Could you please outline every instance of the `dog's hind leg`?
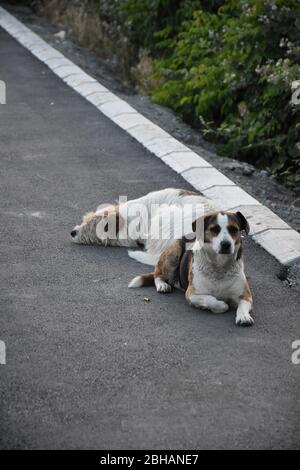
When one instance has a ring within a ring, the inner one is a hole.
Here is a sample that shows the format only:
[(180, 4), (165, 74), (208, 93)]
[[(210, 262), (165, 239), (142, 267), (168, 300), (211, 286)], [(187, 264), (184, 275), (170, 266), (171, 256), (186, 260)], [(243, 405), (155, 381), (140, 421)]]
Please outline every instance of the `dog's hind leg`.
[(183, 244), (181, 240), (176, 240), (162, 253), (159, 259), (155, 269), (155, 280), (154, 280), (157, 292), (164, 293), (172, 292), (171, 291), (175, 284), (179, 279), (179, 274), (180, 262), (184, 249)]
[[(161, 254), (155, 268), (155, 273), (151, 273), (136, 277), (130, 282), (129, 287), (132, 288), (155, 284), (157, 292), (162, 293), (166, 293), (170, 292), (178, 279), (178, 274), (181, 256), (183, 251), (183, 245), (181, 240), (177, 240)], [(147, 257), (151, 257), (147, 253), (138, 251), (129, 251), (129, 256), (141, 262), (146, 262)]]

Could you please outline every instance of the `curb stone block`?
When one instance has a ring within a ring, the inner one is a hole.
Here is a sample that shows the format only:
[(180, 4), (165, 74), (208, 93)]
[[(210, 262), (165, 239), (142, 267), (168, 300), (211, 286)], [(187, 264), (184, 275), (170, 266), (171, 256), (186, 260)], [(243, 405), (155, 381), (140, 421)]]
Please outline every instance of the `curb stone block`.
[(109, 92), (98, 93), (89, 97), (85, 98), (91, 102), (97, 102), (96, 106), (102, 113), (106, 115), (104, 111), (102, 110), (102, 106), (105, 104), (116, 102), (118, 101), (118, 98), (112, 93), (108, 91)]
[(244, 191), (239, 187), (235, 185), (235, 186), (214, 187), (206, 190), (203, 190), (203, 194), (207, 197), (211, 199), (216, 203), (217, 207), (223, 210), (232, 210), (241, 205), (261, 205), (257, 200)]
[(87, 83), (83, 83), (76, 86), (76, 91), (78, 91), (82, 96), (86, 97), (97, 92), (108, 92), (109, 90), (103, 86), (101, 85), (96, 81), (95, 82)]
[(117, 97), (111, 93), (111, 94), (114, 98), (112, 103), (106, 103), (102, 104), (99, 108), (107, 117), (114, 117), (124, 113), (136, 113), (136, 110), (130, 106), (130, 105), (125, 102), (124, 102)]
[(212, 167), (208, 168), (193, 168), (188, 170), (184, 172), (184, 178), (198, 190), (202, 192), (206, 189), (212, 188), (216, 186), (235, 186), (233, 182), (228, 178), (216, 169)]
[(151, 123), (148, 119), (144, 117), (137, 112), (133, 113), (131, 113), (125, 114), (127, 113), (117, 116), (113, 117), (112, 120), (120, 127), (125, 130), (128, 130), (137, 126), (144, 125)]
[[(182, 173), (193, 168), (204, 168), (213, 167), (210, 164), (194, 152), (190, 151), (191, 152), (177, 152), (169, 154), (166, 156), (162, 157), (162, 159), (166, 164), (174, 169), (178, 173)], [(182, 176), (185, 177), (185, 175)]]
[[(65, 67), (71, 67), (71, 65), (68, 60), (63, 57), (59, 57), (58, 55), (54, 56), (53, 54), (53, 57), (51, 57), (47, 58), (45, 62), (48, 67), (52, 69), (55, 73), (56, 75), (56, 69), (62, 68)], [(51, 60), (53, 61), (48, 63), (47, 62)], [(56, 61), (52, 60), (55, 59), (56, 59)]]
[(34, 49), (31, 51), (33, 55), (34, 55), (41, 60), (41, 61), (46, 63), (46, 61), (47, 59), (56, 58), (58, 57), (58, 54), (53, 51), (46, 51), (39, 49)]
[(155, 142), (156, 139), (169, 139), (169, 134), (164, 131), (153, 123), (149, 122), (149, 123), (138, 125), (128, 130), (128, 133), (137, 140), (145, 146), (147, 146), (148, 143)]
[(88, 100), (88, 101), (98, 108), (100, 106), (101, 106), (106, 103), (115, 101), (114, 100), (114, 95), (113, 95), (108, 91), (102, 91), (104, 92), (100, 92), (94, 93), (85, 98)]
[(172, 137), (171, 136), (167, 139), (158, 139), (152, 142), (147, 145), (147, 149), (158, 157), (161, 158), (173, 152), (190, 152), (190, 149), (188, 148), (184, 145), (177, 141)]
[(52, 70), (56, 70), (54, 69), (60, 66), (63, 65), (65, 59), (63, 57), (59, 57), (59, 56), (57, 53), (56, 56), (50, 57), (44, 60), (45, 64)]
[(57, 68), (56, 67), (55, 74), (62, 78), (68, 77), (66, 76), (73, 74), (77, 74), (81, 73), (81, 69), (78, 67), (74, 65), (64, 65)]
[(20, 31), (20, 34), (18, 34), (17, 39), (22, 42), (23, 45), (28, 48), (31, 45), (29, 44), (39, 43), (41, 47), (47, 44), (36, 35), (34, 33), (30, 33), (25, 30), (24, 31)]
[(41, 48), (39, 49), (43, 48), (45, 49), (46, 47), (44, 43), (42, 42), (44, 41), (38, 40), (34, 40), (36, 41), (31, 41), (29, 45), (28, 43), (28, 46), (27, 46), (30, 51), (32, 51), (36, 48)]
[(82, 71), (79, 73), (73, 74), (63, 79), (65, 83), (67, 83), (69, 86), (74, 88), (75, 90), (75, 87), (83, 83), (92, 82), (94, 79)]
[(273, 255), (280, 263), (286, 265), (290, 265), (300, 260), (300, 234), (292, 229), (284, 230), (275, 229), (271, 229), (253, 236), (253, 239), (263, 247), (267, 251)]
[(281, 219), (276, 214), (266, 207), (262, 205), (246, 206), (240, 205), (233, 210), (236, 212), (240, 210), (247, 219), (249, 223), (250, 227), (250, 235), (254, 235), (269, 229), (291, 229), (290, 226)]

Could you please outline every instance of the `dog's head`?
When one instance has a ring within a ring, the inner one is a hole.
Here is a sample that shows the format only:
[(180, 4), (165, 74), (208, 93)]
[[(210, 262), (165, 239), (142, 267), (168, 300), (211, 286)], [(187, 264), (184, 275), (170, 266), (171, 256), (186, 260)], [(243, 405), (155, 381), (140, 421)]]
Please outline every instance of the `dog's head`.
[(202, 239), (203, 237), (204, 246), (207, 250), (222, 255), (236, 255), (238, 259), (241, 255), (241, 233), (243, 230), (247, 234), (249, 233), (250, 229), (248, 222), (241, 212), (212, 212), (205, 215), (193, 223), (193, 230), (198, 234), (201, 230), (203, 234)]
[(84, 244), (98, 244), (102, 245), (113, 244), (114, 240), (117, 240), (119, 229), (120, 218), (118, 206), (112, 205), (97, 210), (96, 212), (90, 212), (84, 215), (81, 225), (76, 225), (71, 232), (72, 239), (75, 243)]

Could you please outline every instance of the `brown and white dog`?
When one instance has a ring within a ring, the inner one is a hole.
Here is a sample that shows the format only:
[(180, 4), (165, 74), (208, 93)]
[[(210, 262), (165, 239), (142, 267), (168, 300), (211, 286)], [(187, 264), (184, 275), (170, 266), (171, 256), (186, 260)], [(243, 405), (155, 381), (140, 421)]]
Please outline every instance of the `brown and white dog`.
[[(129, 287), (132, 288), (155, 284), (157, 292), (168, 293), (175, 286), (184, 290), (187, 302), (196, 308), (207, 309), (215, 313), (222, 313), (228, 310), (230, 304), (237, 305), (236, 318), (236, 324), (245, 326), (253, 324), (253, 319), (250, 314), (252, 307), (252, 295), (244, 271), (244, 266), (242, 258), (242, 246), (241, 231), (249, 232), (249, 224), (240, 212), (233, 213), (217, 211), (207, 213), (200, 219), (194, 222), (193, 227), (195, 234), (195, 240), (190, 249), (186, 249), (186, 237), (175, 241), (163, 251), (156, 264), (154, 272), (138, 276), (130, 282)], [(198, 234), (202, 225), (202, 237)]]
[[(195, 307), (210, 310), (217, 313), (225, 312), (229, 308), (228, 303), (238, 304), (236, 319), (237, 325), (252, 325), (253, 320), (250, 314), (252, 307), (252, 296), (244, 272), (241, 231), (249, 232), (249, 224), (240, 212), (234, 213), (214, 211), (210, 201), (196, 193), (179, 189), (168, 188), (163, 190), (150, 193), (140, 198), (113, 205), (102, 205), (95, 211), (85, 215), (81, 224), (74, 227), (71, 233), (72, 239), (75, 243), (108, 246), (143, 247), (144, 251), (128, 251), (129, 256), (142, 263), (154, 266), (156, 271), (134, 278), (128, 286), (133, 288), (145, 285), (155, 285), (158, 292), (170, 292), (173, 286), (183, 289), (188, 302)], [(160, 237), (152, 237), (153, 228), (160, 227)], [(192, 229), (195, 235), (192, 244), (189, 236)], [(192, 212), (184, 210), (189, 206), (193, 206)], [(197, 213), (197, 206), (201, 206), (201, 211)]]

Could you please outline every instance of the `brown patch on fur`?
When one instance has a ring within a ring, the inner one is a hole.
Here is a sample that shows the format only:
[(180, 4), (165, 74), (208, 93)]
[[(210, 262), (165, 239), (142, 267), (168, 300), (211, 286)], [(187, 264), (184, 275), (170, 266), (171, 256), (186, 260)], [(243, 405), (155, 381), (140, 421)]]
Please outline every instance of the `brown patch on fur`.
[(193, 191), (187, 190), (180, 190), (179, 195), (180, 196), (190, 196), (188, 195), (193, 196), (199, 196), (199, 193)]
[(188, 303), (190, 303), (190, 298), (194, 293), (195, 291), (193, 285), (193, 257), (191, 257), (189, 265), (188, 284), (188, 286), (185, 293), (185, 297)]
[(240, 297), (240, 299), (247, 301), (251, 303), (252, 303), (252, 296), (250, 288), (248, 283), (246, 280), (246, 282), (243, 294)]
[(117, 213), (119, 210), (119, 205), (117, 204), (111, 204), (107, 206), (102, 208), (101, 208), (100, 212), (98, 209), (97, 211), (97, 215), (102, 217), (106, 217), (110, 215), (111, 214)]
[(141, 277), (143, 284), (141, 285), (146, 286), (150, 286), (154, 285), (154, 272), (150, 273), (148, 273), (141, 275)]
[(216, 225), (217, 217), (220, 212), (218, 211), (213, 211), (207, 213), (203, 216), (195, 220), (192, 225), (193, 231), (196, 232), (196, 235), (199, 240), (200, 236), (200, 233), (199, 228), (201, 228), (201, 224), (203, 224), (203, 229), (204, 241), (208, 243), (210, 243), (212, 239), (215, 235), (210, 231), (210, 226), (212, 226)]
[[(121, 228), (124, 222), (123, 218), (119, 214), (119, 204), (115, 204), (103, 208), (98, 212), (89, 212), (84, 215), (82, 224), (80, 228), (80, 238), (79, 242), (83, 244), (100, 244), (111, 245), (116, 244), (116, 241)], [(102, 237), (103, 234), (104, 240)]]
[(113, 204), (103, 208), (100, 212), (88, 212), (83, 216), (83, 220), (82, 222), (87, 224), (93, 221), (96, 217), (99, 218), (108, 217), (112, 214), (119, 214), (119, 208), (118, 204)]
[(187, 289), (189, 285), (190, 271), (190, 267), (192, 262), (193, 254), (191, 250), (186, 250), (182, 256), (180, 264), (179, 277), (180, 286), (185, 290)]
[(237, 230), (236, 233), (232, 233), (231, 236), (234, 237), (234, 235), (239, 234), (237, 233), (241, 230), (240, 227), (239, 223), (235, 215), (236, 214), (228, 213), (227, 214), (229, 226), (228, 224), (229, 231), (231, 227)]
[(89, 223), (94, 219), (96, 218), (96, 213), (94, 212), (90, 212), (86, 213), (83, 217), (83, 223), (89, 224), (87, 223)]
[(236, 246), (240, 245), (238, 251), (237, 255), (237, 259), (240, 259), (242, 255), (242, 248), (241, 229), (238, 220), (235, 214), (229, 213), (227, 213), (229, 225), (228, 226), (228, 230), (230, 234), (230, 235), (235, 242)]
[(181, 257), (184, 249), (184, 245), (182, 240), (176, 240), (173, 244), (168, 247), (160, 256), (157, 264), (155, 270), (155, 277), (158, 277), (173, 286), (179, 277), (179, 270)]

